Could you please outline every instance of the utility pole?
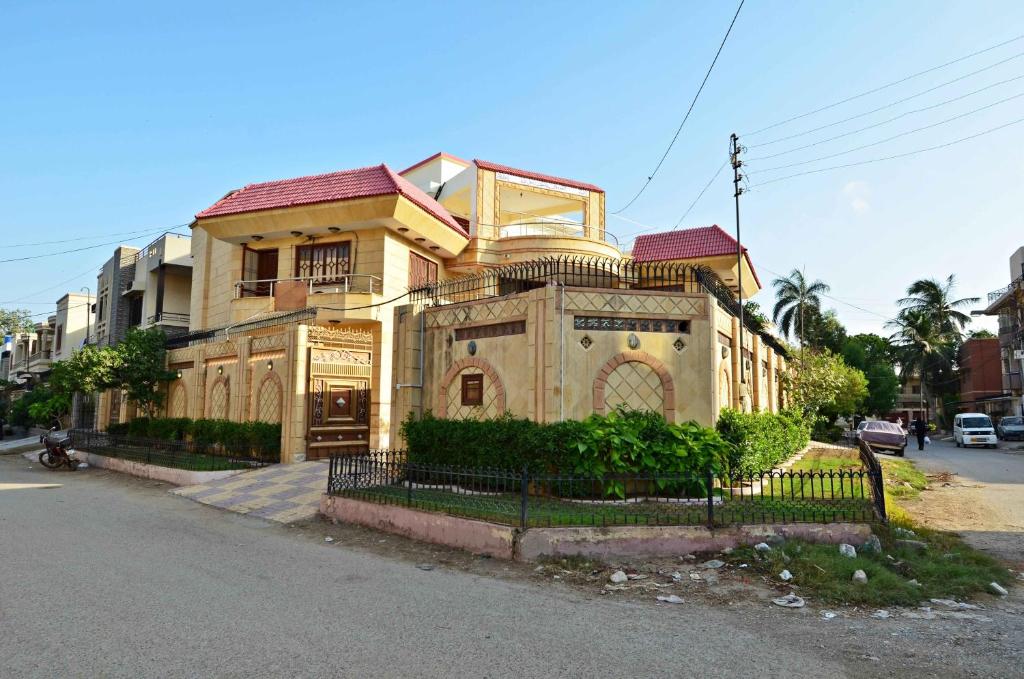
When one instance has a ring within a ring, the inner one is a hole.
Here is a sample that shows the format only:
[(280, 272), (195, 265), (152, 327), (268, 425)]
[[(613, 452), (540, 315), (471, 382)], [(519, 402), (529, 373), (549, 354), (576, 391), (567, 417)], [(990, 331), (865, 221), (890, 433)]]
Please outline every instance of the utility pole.
[(744, 192), (740, 184), (742, 177), (739, 170), (743, 163), (738, 156), (744, 148), (738, 144), (738, 135), (734, 132), (730, 138), (730, 160), (734, 173), (734, 190), (736, 231), (738, 289), (739, 311), (739, 331), (740, 399), (740, 409), (744, 410), (742, 389), (746, 382), (744, 348), (744, 307), (742, 286), (743, 282), (743, 250), (741, 242), (739, 197)]

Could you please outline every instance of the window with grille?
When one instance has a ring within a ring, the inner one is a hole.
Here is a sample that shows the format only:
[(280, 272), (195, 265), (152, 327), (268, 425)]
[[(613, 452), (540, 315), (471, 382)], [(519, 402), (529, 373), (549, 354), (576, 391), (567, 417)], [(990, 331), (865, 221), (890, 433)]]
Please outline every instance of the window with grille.
[(461, 402), (463, 406), (481, 406), (483, 403), (483, 374), (464, 374), (461, 378)]
[(55, 351), (60, 352), (61, 350), (62, 344), (63, 326), (59, 324), (56, 329), (55, 338)]
[(143, 298), (140, 296), (135, 296), (130, 302), (128, 323), (129, 327), (134, 327), (140, 325), (142, 322), (143, 308)]
[(302, 278), (310, 278), (319, 283), (328, 283), (341, 282), (343, 277), (349, 273), (350, 259), (350, 241), (344, 242), (298, 246), (296, 250), (296, 276)]
[(415, 253), (410, 252), (409, 273), (409, 287), (414, 289), (437, 281), (438, 265), (430, 260)]

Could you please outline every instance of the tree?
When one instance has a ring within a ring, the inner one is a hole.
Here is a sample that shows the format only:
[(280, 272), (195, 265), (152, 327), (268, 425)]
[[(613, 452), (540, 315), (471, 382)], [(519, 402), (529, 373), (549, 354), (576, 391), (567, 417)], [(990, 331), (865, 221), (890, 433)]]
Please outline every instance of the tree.
[(0, 333), (6, 335), (32, 331), (35, 326), (31, 319), (30, 311), (23, 309), (16, 309), (12, 310), (4, 309), (0, 309)]
[(756, 302), (748, 301), (744, 303), (744, 318), (752, 329), (760, 332), (765, 330), (770, 320), (761, 312), (760, 305)]
[(996, 338), (996, 335), (990, 331), (986, 329), (976, 329), (978, 330), (973, 330), (968, 333), (968, 339), (985, 339)]
[(921, 393), (921, 405), (923, 411), (927, 403), (928, 385), (939, 381), (939, 376), (951, 373), (958, 346), (957, 336), (942, 332), (939, 327), (939, 320), (925, 310), (904, 309), (895, 320), (887, 322), (887, 326), (896, 329), (891, 338), (895, 348), (897, 360), (901, 367), (901, 377), (905, 380), (913, 376), (919, 376), (922, 384)]
[(827, 351), (809, 351), (796, 358), (788, 386), (794, 405), (802, 410), (803, 414), (812, 421), (825, 417), (833, 419), (837, 415), (849, 415), (856, 412), (867, 395), (867, 380), (861, 371), (846, 364), (842, 358)]
[(954, 299), (953, 291), (956, 285), (955, 275), (951, 274), (943, 281), (932, 279), (921, 279), (914, 282), (907, 289), (907, 297), (900, 299), (897, 303), (903, 308), (899, 314), (911, 313), (922, 314), (927, 317), (938, 334), (947, 335), (961, 335), (964, 327), (971, 322), (970, 316), (959, 310), (979, 302), (979, 297)]
[(70, 393), (90, 394), (115, 385), (115, 372), (121, 368), (122, 356), (115, 348), (105, 347), (101, 348), (91, 345), (87, 345), (73, 352), (70, 358), (53, 363), (50, 384), (56, 389)]
[(835, 311), (831, 309), (822, 313), (819, 309), (815, 308), (805, 311), (805, 324), (806, 328), (805, 339), (807, 346), (820, 350), (825, 349), (834, 354), (840, 353), (847, 337), (846, 330), (839, 320)]
[(777, 278), (772, 283), (776, 293), (776, 303), (773, 309), (772, 318), (786, 337), (796, 334), (802, 347), (804, 346), (805, 322), (808, 310), (820, 311), (820, 295), (828, 292), (831, 288), (819, 279), (809, 284), (802, 271), (794, 268), (789, 277)]
[(895, 408), (900, 390), (900, 383), (894, 367), (895, 351), (887, 339), (875, 334), (860, 334), (848, 338), (843, 346), (842, 355), (847, 364), (862, 371), (867, 379), (868, 394), (863, 403), (863, 411), (867, 414), (880, 415), (891, 412)]
[(166, 351), (166, 335), (156, 327), (143, 330), (132, 327), (121, 342), (114, 347), (117, 357), (111, 367), (111, 386), (125, 390), (128, 399), (136, 403), (149, 417), (153, 417), (163, 402), (165, 395), (158, 387), (163, 382), (173, 379), (175, 374), (165, 369)]

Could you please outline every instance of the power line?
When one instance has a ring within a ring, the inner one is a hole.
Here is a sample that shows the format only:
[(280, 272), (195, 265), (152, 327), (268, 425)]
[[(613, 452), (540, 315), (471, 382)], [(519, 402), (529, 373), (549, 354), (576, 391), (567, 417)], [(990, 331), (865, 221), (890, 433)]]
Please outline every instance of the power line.
[(722, 171), (729, 163), (728, 159), (722, 164), (711, 178), (701, 190), (691, 204), (673, 227), (672, 230), (677, 229), (683, 222), (703, 196), (707, 190), (718, 177)]
[(751, 145), (750, 148), (757, 148), (800, 137), (876, 113), (893, 107), (973, 76), (1024, 56), (1024, 52), (1021, 52), (998, 62), (913, 94), (865, 112), (807, 130), (758, 144)]
[(815, 158), (779, 166), (750, 171), (746, 174), (755, 174), (791, 168), (825, 160), (883, 144), (903, 137), (908, 135), (936, 127), (963, 118), (1024, 96), (1024, 92), (957, 115), (925, 126), (906, 131), (890, 137), (846, 150)]
[[(959, 96), (928, 106), (904, 112), (882, 121), (860, 128), (801, 146), (748, 160), (748, 162), (764, 160), (792, 153), (833, 141), (878, 127), (885, 125), (907, 116), (931, 110), (966, 98), (993, 88), (1007, 84), (1024, 78), (1023, 74), (987, 86)], [(811, 133), (809, 132), (793, 135), (787, 139)], [(757, 146), (764, 146), (775, 142), (768, 142)], [(847, 122), (853, 118), (850, 118), (839, 122)], [(876, 112), (881, 109), (876, 109), (868, 113)], [(824, 127), (828, 127), (840, 123), (835, 123)]]
[(626, 210), (641, 196), (657, 174), (674, 145), (693, 110), (697, 101), (705, 86), (723, 49), (744, 4), (745, 0), (740, 0), (738, 7), (700, 86), (697, 91), (682, 121), (678, 127), (672, 139), (651, 174), (633, 198), (621, 208), (611, 213), (616, 215)]
[(38, 294), (60, 287), (83, 276), (88, 274), (96, 269), (95, 265), (85, 271), (70, 278), (46, 288), (27, 294), (21, 298), (0, 302), (0, 304), (4, 304), (27, 303), (22, 301), (29, 297), (33, 297)]
[(802, 118), (807, 117), (849, 102), (878, 92), (921, 76), (947, 67), (1020, 40), (1024, 38), (1024, 33), (1015, 37), (995, 45), (985, 48), (931, 68), (927, 69), (835, 102), (775, 123), (752, 132), (746, 133), (742, 136), (752, 136)]
[[(79, 252), (120, 243), (120, 240), (116, 240), (99, 244), (56, 252), (0, 260), (0, 264), (14, 262), (32, 260), (54, 256)], [(165, 227), (158, 227), (160, 228), (144, 233), (140, 234), (137, 238), (165, 231)]]
[(793, 178), (807, 175), (875, 163), (907, 157), (922, 153), (941, 149), (984, 136), (1017, 124), (1024, 122), (1024, 117), (1005, 124), (965, 137), (942, 144), (884, 157), (855, 162), (800, 172), (769, 180), (764, 181), (754, 185), (754, 189), (759, 187)]
[[(0, 245), (3, 248), (16, 248), (55, 244), (81, 241), (114, 236), (128, 236), (134, 234), (144, 235), (153, 232), (152, 228), (115, 233), (99, 234), (74, 238), (70, 238), (48, 241), (43, 241), (31, 243), (25, 243), (6, 245)], [(188, 223), (171, 226), (167, 231), (188, 226)]]

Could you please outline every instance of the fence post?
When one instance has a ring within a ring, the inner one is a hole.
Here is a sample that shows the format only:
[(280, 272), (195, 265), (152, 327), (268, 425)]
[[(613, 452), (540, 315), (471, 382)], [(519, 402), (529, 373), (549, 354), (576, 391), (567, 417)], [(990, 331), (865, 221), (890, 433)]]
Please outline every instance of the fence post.
[(880, 465), (875, 471), (868, 471), (875, 476), (872, 486), (875, 497), (875, 504), (876, 510), (882, 523), (888, 525), (888, 520), (884, 492), (884, 482)]
[(521, 497), (520, 520), (520, 527), (525, 530), (527, 526), (528, 487), (529, 481), (529, 476), (528, 467), (524, 465), (521, 478)]
[(411, 506), (412, 501), (412, 497), (413, 483), (410, 468), (410, 464), (407, 455), (404, 461), (405, 472), (407, 477), (407, 506)]
[(712, 471), (709, 468), (706, 473), (707, 495), (707, 526), (710, 531), (714, 526), (714, 514), (713, 489), (714, 479)]

